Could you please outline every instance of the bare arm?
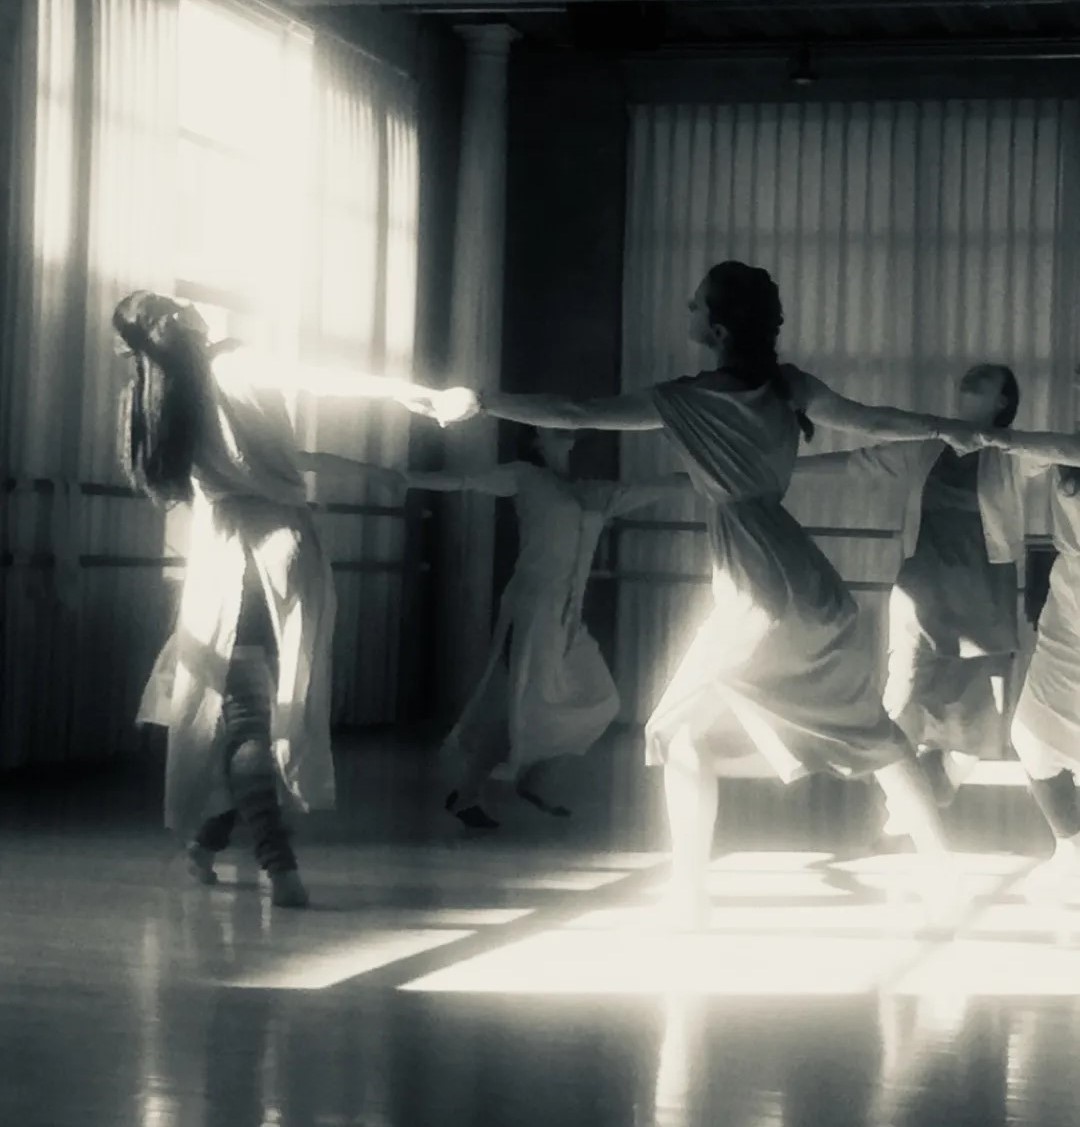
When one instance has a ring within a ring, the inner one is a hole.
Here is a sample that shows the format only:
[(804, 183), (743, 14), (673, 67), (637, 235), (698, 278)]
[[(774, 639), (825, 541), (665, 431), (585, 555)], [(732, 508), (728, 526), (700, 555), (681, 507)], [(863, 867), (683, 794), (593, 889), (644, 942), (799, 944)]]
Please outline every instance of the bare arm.
[(867, 405), (840, 395), (830, 389), (816, 377), (789, 366), (785, 366), (786, 373), (791, 380), (801, 405), (809, 417), (822, 425), (835, 429), (863, 434), (887, 441), (938, 438), (946, 433), (957, 434), (965, 429), (963, 424), (934, 415), (915, 413), (891, 407)]
[(295, 458), (301, 471), (328, 474), (347, 474), (386, 473), (387, 468), (334, 454), (308, 451), (300, 451)]
[(1080, 435), (1048, 432), (1028, 432), (999, 428), (978, 432), (981, 445), (997, 448), (1030, 458), (1036, 463), (1031, 469), (1035, 472), (1050, 465), (1080, 466)]
[(517, 395), (498, 392), (484, 392), (481, 411), (490, 416), (535, 426), (562, 429), (588, 429), (629, 431), (661, 429), (663, 424), (648, 391), (609, 397), (580, 399), (548, 394)]
[(437, 492), (455, 492), (468, 491), (503, 497), (515, 496), (519, 487), (518, 463), (507, 463), (479, 473), (471, 474), (457, 474), (446, 472), (408, 473), (404, 476), (406, 487)]
[(851, 450), (806, 456), (801, 456), (796, 460), (793, 473), (798, 474), (838, 474), (845, 473), (851, 466)]
[(634, 483), (627, 483), (619, 489), (613, 503), (610, 516), (618, 516), (667, 500), (686, 496), (693, 493), (693, 486), (689, 475), (684, 472), (675, 472), (655, 479)]
[(313, 472), (321, 476), (364, 477), (390, 487), (400, 487), (403, 483), (403, 476), (401, 472), (392, 468), (362, 462), (336, 454), (302, 451), (296, 455), (297, 466), (303, 472)]
[(799, 473), (832, 475), (844, 473), (901, 479), (913, 470), (914, 462), (925, 441), (907, 439), (861, 447), (853, 450), (801, 457), (797, 459), (794, 472)]

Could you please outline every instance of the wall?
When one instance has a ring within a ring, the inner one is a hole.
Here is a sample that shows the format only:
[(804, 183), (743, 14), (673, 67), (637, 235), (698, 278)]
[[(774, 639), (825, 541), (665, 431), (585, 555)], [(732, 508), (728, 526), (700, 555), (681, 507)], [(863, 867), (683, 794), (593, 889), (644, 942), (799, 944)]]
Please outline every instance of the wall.
[[(617, 68), (592, 59), (518, 43), (511, 57), (509, 100), (508, 199), (504, 310), (503, 387), (509, 391), (548, 391), (598, 395), (617, 393), (619, 385), (623, 225), (626, 175), (626, 118), (623, 92)], [(618, 445), (614, 435), (586, 434), (574, 454), (580, 472), (593, 476), (618, 477)], [(604, 583), (593, 583), (586, 615), (609, 658), (614, 626), (614, 594)], [(498, 515), (496, 577), (500, 586), (508, 578), (516, 549), (516, 529), (508, 503)], [(515, 457), (519, 428), (507, 425), (500, 438), (501, 458)]]
[[(416, 355), (419, 372), (435, 384), (441, 383), (450, 357), (452, 284), (465, 53), (463, 41), (442, 25), (424, 23), (418, 46), (417, 68), (420, 102), (420, 249)], [(437, 656), (446, 651), (440, 634), (436, 584), (430, 571), (416, 577), (411, 587), (412, 611), (404, 626), (399, 717), (410, 720), (428, 720), (443, 711)], [(443, 495), (410, 493), (408, 497), (409, 525), (417, 537), (412, 546), (414, 557), (430, 566), (435, 562), (445, 513), (454, 500)], [(443, 443), (437, 427), (425, 420), (417, 420), (411, 429), (410, 464), (414, 470), (434, 471), (443, 467)]]
[[(58, 611), (42, 597), (30, 602), (16, 585), (11, 568), (0, 566), (0, 616), (14, 605), (44, 623), (36, 635), (50, 639), (32, 659), (13, 650), (15, 615), (0, 623), (0, 639), (13, 644), (0, 649), (0, 659), (17, 672), (26, 692), (12, 693), (0, 705), (0, 745), (4, 766), (80, 760), (91, 762), (142, 752), (132, 723), (144, 673), (150, 669), (157, 645), (168, 630), (171, 611), (156, 569), (84, 569), (80, 579), (82, 608), (79, 626), (81, 651), (125, 655), (121, 671), (115, 662), (87, 663), (76, 658)], [(420, 79), (421, 143), (427, 172), (421, 187), (421, 242), (424, 253), (419, 331), (422, 360), (444, 354), (449, 301), (446, 279), (453, 234), (454, 194), (445, 184), (455, 185), (462, 52), (454, 37), (413, 17), (367, 12), (355, 21), (339, 20), (332, 30)], [(15, 12), (23, 6), (0, 4), (0, 144), (0, 214), (7, 216), (11, 180), (8, 142)], [(407, 714), (422, 686), (415, 666), (427, 650), (423, 645), (424, 585), (409, 580), (406, 587), (417, 596), (406, 602), (402, 631), (401, 655), (402, 689), (398, 710)], [(417, 563), (421, 545), (409, 545), (412, 563)], [(116, 552), (111, 542), (88, 552)], [(417, 431), (431, 436), (431, 426), (418, 426)], [(0, 254), (0, 272), (11, 256)], [(80, 687), (68, 692), (68, 682), (74, 678)], [(359, 621), (353, 631), (361, 635), (365, 624)], [(384, 703), (392, 714), (394, 700)], [(108, 617), (117, 606), (123, 613)]]

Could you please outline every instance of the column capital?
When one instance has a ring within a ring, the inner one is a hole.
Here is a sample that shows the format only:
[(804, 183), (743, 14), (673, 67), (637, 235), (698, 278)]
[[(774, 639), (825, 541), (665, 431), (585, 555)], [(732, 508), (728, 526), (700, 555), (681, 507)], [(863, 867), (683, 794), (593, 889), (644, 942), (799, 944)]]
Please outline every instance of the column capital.
[(456, 25), (454, 30), (466, 43), (469, 54), (503, 58), (507, 57), (511, 44), (520, 37), (520, 33), (508, 24), (499, 23)]

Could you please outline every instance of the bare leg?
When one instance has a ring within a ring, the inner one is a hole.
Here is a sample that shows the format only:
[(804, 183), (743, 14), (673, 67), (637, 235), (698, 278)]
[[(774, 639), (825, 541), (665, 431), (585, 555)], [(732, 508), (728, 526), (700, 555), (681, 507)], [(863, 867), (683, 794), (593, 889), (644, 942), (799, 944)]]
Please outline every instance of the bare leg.
[(675, 909), (682, 918), (679, 922), (691, 927), (700, 927), (706, 922), (707, 896), (706, 880), (716, 821), (718, 793), (718, 780), (711, 766), (703, 763), (685, 726), (671, 742), (664, 770), (665, 797), (672, 845), (672, 890)]
[(1013, 744), (1028, 776), (1030, 791), (1054, 835), (1055, 851), (1049, 861), (1042, 864), (1030, 875), (1033, 890), (1042, 886), (1050, 887), (1073, 876), (1080, 868), (1080, 811), (1075, 776), (1063, 758), (1053, 753), (1020, 722), (1014, 722), (1012, 729)]
[(911, 836), (918, 851), (927, 854), (942, 854), (948, 851), (939, 812), (930, 785), (914, 759), (904, 759), (875, 772), (875, 777), (884, 792), (891, 813)]

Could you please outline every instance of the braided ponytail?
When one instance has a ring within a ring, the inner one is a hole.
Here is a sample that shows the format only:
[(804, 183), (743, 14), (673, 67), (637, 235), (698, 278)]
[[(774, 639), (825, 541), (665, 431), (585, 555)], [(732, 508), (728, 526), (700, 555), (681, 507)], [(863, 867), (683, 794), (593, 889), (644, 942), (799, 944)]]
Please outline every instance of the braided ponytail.
[(706, 277), (705, 298), (711, 323), (723, 326), (727, 333), (724, 343), (724, 367), (738, 375), (750, 386), (760, 386), (767, 382), (779, 399), (793, 407), (802, 434), (808, 441), (814, 437), (814, 425), (804, 411), (794, 406), (792, 388), (778, 361), (776, 343), (784, 319), (778, 288), (766, 270), (735, 261), (726, 261), (711, 268)]

